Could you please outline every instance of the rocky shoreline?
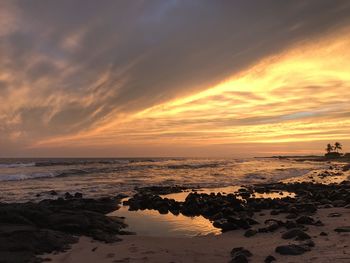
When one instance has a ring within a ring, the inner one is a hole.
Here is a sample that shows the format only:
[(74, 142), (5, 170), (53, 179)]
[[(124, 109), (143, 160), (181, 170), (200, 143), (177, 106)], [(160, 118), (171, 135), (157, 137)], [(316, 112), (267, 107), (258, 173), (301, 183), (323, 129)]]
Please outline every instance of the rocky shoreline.
[[(239, 189), (237, 193), (224, 195), (212, 193), (210, 194), (193, 192), (189, 193), (185, 200), (181, 202), (159, 196), (158, 191), (153, 188), (144, 188), (123, 204), (131, 210), (155, 209), (161, 214), (170, 213), (175, 215), (182, 214), (188, 216), (203, 216), (212, 222), (215, 227), (219, 228), (224, 232), (242, 229), (245, 230), (244, 236), (248, 238), (255, 235), (283, 230), (282, 240), (294, 240), (295, 242), (282, 245), (275, 248), (275, 252), (284, 255), (299, 255), (309, 251), (316, 245), (307, 233), (309, 225), (323, 227), (323, 222), (313, 217), (319, 208), (328, 208), (341, 207), (350, 209), (350, 181), (345, 181), (339, 184), (315, 184), (310, 182), (287, 184), (281, 183), (263, 184), (244, 187)], [(253, 196), (257, 193), (281, 192), (286, 191), (296, 193), (295, 197), (271, 198), (257, 198)], [(234, 248), (232, 254), (232, 262), (248, 262), (250, 255), (242, 248)], [(261, 222), (257, 221), (254, 215), (263, 213), (269, 210), (270, 218)], [(335, 227), (334, 231), (338, 233), (350, 232), (350, 224)], [(334, 212), (328, 217), (337, 217), (342, 215)], [(271, 262), (272, 257), (268, 256), (265, 262)], [(328, 235), (322, 231), (320, 235)], [(285, 220), (280, 219), (281, 214)]]
[(126, 225), (121, 218), (112, 218), (105, 215), (117, 209), (120, 201), (124, 196), (117, 196), (112, 198), (88, 199), (84, 199), (79, 192), (74, 196), (67, 193), (65, 198), (60, 198), (53, 200), (46, 199), (38, 203), (0, 203), (0, 263), (7, 263), (40, 262), (46, 260), (36, 256), (44, 253), (61, 252), (70, 248), (70, 245), (77, 242), (80, 235), (88, 236), (94, 239), (108, 243), (120, 240), (116, 235), (127, 234), (123, 229)]
[[(319, 209), (336, 208), (350, 209), (350, 181), (346, 180), (337, 184), (325, 184), (309, 182), (293, 183), (274, 183), (244, 186), (234, 193), (202, 193), (193, 188), (182, 202), (165, 196), (174, 193), (180, 193), (189, 189), (182, 186), (158, 186), (138, 188), (133, 196), (122, 203), (133, 211), (148, 209), (156, 210), (161, 214), (171, 213), (176, 216), (180, 214), (191, 217), (202, 216), (212, 222), (213, 226), (220, 229), (224, 232), (239, 230), (244, 230), (244, 237), (249, 239), (254, 236), (282, 231), (281, 244), (270, 249), (280, 255), (300, 255), (312, 250), (315, 246), (314, 237), (307, 233), (310, 227), (318, 227), (322, 230), (323, 222), (315, 217)], [(41, 262), (49, 259), (37, 256), (44, 254), (61, 252), (69, 249), (70, 245), (77, 242), (79, 236), (87, 236), (99, 241), (109, 243), (120, 241), (119, 235), (131, 234), (124, 230), (128, 219), (106, 216), (111, 212), (117, 210), (125, 195), (95, 199), (84, 198), (79, 192), (74, 195), (67, 193), (64, 197), (59, 197), (53, 200), (48, 199), (35, 203), (0, 203), (0, 262)], [(250, 251), (243, 247), (234, 247), (230, 254), (231, 262), (248, 262), (255, 251)], [(350, 233), (350, 223), (336, 226), (332, 229), (336, 233)], [(279, 198), (263, 198), (258, 195), (270, 193), (281, 194)], [(276, 259), (271, 255), (266, 255), (265, 262), (272, 262)], [(340, 213), (330, 213), (328, 217), (341, 217)], [(281, 196), (283, 192), (293, 193), (293, 196)], [(320, 231), (320, 236), (326, 236), (330, 233)], [(327, 172), (327, 176), (334, 174), (334, 171)], [(57, 195), (53, 190), (52, 195)], [(343, 171), (349, 168), (345, 166)]]

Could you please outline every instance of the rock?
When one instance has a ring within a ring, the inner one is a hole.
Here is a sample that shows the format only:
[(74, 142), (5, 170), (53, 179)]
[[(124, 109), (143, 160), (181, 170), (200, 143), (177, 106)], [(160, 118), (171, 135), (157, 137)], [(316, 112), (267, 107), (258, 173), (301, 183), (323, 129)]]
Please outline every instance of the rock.
[(250, 229), (246, 231), (244, 235), (246, 237), (251, 237), (257, 234), (257, 231), (252, 229)]
[(294, 219), (298, 217), (297, 214), (291, 213), (287, 215), (286, 218), (287, 219)]
[(229, 262), (234, 263), (244, 263), (248, 262), (248, 258), (252, 256), (252, 254), (249, 250), (245, 249), (242, 247), (237, 247), (232, 249), (230, 255), (231, 253), (232, 260)]
[(70, 244), (77, 242), (78, 239), (76, 235), (85, 235), (104, 242), (114, 242), (120, 240), (115, 234), (122, 234), (122, 229), (126, 227), (120, 218), (106, 216), (105, 214), (117, 209), (118, 200), (112, 198), (86, 199), (81, 198), (65, 199), (60, 198), (56, 200), (49, 199), (34, 203), (29, 202), (25, 203), (0, 204), (0, 262), (37, 262), (36, 254), (51, 253), (55, 251), (63, 251), (68, 248)]
[(59, 194), (54, 190), (52, 190), (48, 193), (53, 196), (55, 196)]
[(313, 225), (315, 221), (312, 217), (306, 216), (302, 216), (297, 219), (296, 220), (297, 223), (300, 224)]
[(350, 164), (348, 165), (343, 166), (342, 171), (345, 171), (343, 172), (348, 171), (350, 170), (350, 169)]
[(321, 236), (327, 236), (329, 235), (325, 232), (321, 232), (320, 235)]
[(280, 212), (277, 210), (272, 210), (270, 213), (270, 215), (278, 215)]
[(294, 221), (286, 221), (284, 224), (284, 226), (288, 229), (298, 228), (299, 225)]
[(30, 228), (24, 229), (23, 226), (10, 226), (11, 231), (1, 232), (0, 230), (0, 262), (34, 262), (33, 260), (37, 254), (50, 253), (57, 251), (63, 251), (69, 248), (71, 244), (77, 242), (77, 238), (64, 233), (50, 230), (41, 230), (36, 228), (28, 229)]
[(341, 226), (343, 227), (339, 227), (335, 229), (334, 230), (334, 231), (339, 233), (346, 232), (350, 232), (350, 226)]
[(270, 255), (266, 257), (264, 261), (266, 263), (270, 263), (277, 260), (276, 259), (276, 258), (271, 255)]
[(247, 219), (235, 217), (234, 216), (230, 216), (227, 218), (228, 222), (229, 222), (234, 224), (240, 228), (245, 229), (249, 229), (250, 227), (249, 221)]
[(78, 192), (77, 191), (74, 195), (74, 198), (83, 198), (83, 194)]
[(309, 239), (305, 241), (300, 245), (310, 247), (314, 247), (315, 245), (314, 241), (310, 239)]
[(64, 195), (64, 198), (67, 199), (71, 199), (75, 196), (72, 195), (68, 192), (67, 191)]
[(281, 235), (283, 239), (287, 239), (296, 238), (298, 240), (304, 240), (312, 238), (306, 233), (300, 229), (296, 228), (289, 230)]
[(219, 219), (221, 220), (217, 220), (213, 222), (213, 226), (218, 228), (222, 229), (223, 232), (225, 232), (238, 229), (239, 227), (233, 223), (231, 222), (229, 222), (225, 219)]
[(347, 202), (344, 200), (334, 200), (332, 203), (333, 206), (336, 207), (343, 207), (347, 205)]
[(230, 263), (248, 263), (248, 260), (246, 256), (241, 254), (236, 256), (235, 256), (231, 259)]
[(313, 224), (316, 226), (324, 226), (323, 222), (319, 220), (318, 220)]
[(300, 255), (308, 251), (310, 251), (311, 250), (307, 247), (299, 245), (292, 244), (290, 245), (284, 245), (276, 247), (275, 252), (276, 252), (282, 255)]
[(313, 213), (317, 211), (317, 207), (312, 203), (298, 203), (297, 202), (296, 207), (298, 211), (298, 212), (302, 212)]
[(267, 220), (266, 219), (265, 223), (267, 226), (263, 228), (259, 228), (258, 231), (259, 232), (273, 232), (280, 228), (282, 226), (282, 222), (277, 220), (271, 219)]
[(177, 186), (149, 186), (151, 187), (147, 187), (135, 188), (136, 191), (143, 194), (148, 193), (146, 194), (159, 195), (165, 195), (173, 193), (179, 193), (183, 191), (184, 190), (188, 189), (187, 187)]

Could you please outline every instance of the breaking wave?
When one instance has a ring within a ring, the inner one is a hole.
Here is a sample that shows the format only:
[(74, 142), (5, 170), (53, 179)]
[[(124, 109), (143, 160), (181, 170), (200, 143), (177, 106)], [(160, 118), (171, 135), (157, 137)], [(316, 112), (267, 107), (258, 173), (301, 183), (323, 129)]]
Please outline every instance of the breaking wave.
[(36, 166), (36, 163), (35, 162), (31, 162), (29, 163), (0, 163), (0, 168), (10, 168), (27, 167), (31, 167)]

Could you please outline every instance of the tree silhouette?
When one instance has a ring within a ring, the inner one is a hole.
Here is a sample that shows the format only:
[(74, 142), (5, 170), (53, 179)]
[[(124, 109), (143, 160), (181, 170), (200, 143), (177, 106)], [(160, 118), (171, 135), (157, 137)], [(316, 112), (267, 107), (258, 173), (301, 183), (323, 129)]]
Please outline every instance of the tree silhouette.
[(331, 153), (334, 149), (334, 148), (331, 144), (327, 144), (327, 145), (326, 149), (327, 153)]
[(336, 150), (337, 154), (339, 150), (342, 150), (342, 146), (341, 143), (337, 142), (335, 142), (333, 149)]

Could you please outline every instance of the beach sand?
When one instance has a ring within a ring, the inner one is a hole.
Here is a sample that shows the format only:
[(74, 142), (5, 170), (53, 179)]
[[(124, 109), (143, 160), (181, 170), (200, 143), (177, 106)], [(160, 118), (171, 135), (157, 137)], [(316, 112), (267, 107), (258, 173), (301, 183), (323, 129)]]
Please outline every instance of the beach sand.
[[(315, 243), (315, 247), (302, 255), (292, 256), (280, 255), (275, 252), (275, 248), (280, 245), (284, 245), (299, 242), (297, 241), (281, 239), (281, 234), (287, 230), (283, 228), (272, 233), (259, 233), (256, 235), (248, 238), (244, 236), (244, 230), (238, 230), (227, 232), (222, 234), (188, 238), (168, 237), (150, 237), (134, 235), (128, 236), (122, 236), (122, 241), (111, 244), (107, 244), (96, 241), (86, 237), (81, 237), (78, 243), (73, 245), (69, 251), (63, 253), (44, 255), (43, 258), (50, 258), (53, 263), (71, 263), (82, 262), (86, 263), (123, 262), (171, 262), (175, 263), (196, 262), (207, 263), (220, 262), (228, 262), (231, 260), (230, 251), (235, 247), (243, 247), (252, 252), (253, 256), (249, 258), (249, 262), (263, 262), (268, 255), (274, 256), (278, 262), (333, 262), (350, 262), (350, 233), (338, 233), (333, 230), (337, 227), (350, 225), (350, 209), (344, 208), (324, 208), (319, 210), (313, 217), (322, 221), (325, 226), (306, 226), (309, 228), (307, 232)], [(267, 209), (262, 216), (257, 213), (254, 217), (259, 223), (272, 217)], [(281, 215), (273, 216), (274, 219), (285, 219), (285, 215)], [(338, 213), (342, 215), (338, 217), (328, 217), (332, 213)], [(321, 231), (327, 233), (327, 236), (320, 236)]]

